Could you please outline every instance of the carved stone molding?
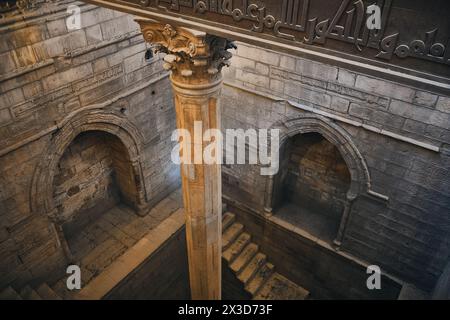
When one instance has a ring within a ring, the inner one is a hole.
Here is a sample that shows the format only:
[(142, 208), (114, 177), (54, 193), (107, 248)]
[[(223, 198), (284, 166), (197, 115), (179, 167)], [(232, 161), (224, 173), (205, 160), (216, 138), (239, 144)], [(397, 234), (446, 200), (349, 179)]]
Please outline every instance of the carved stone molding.
[(190, 29), (175, 27), (169, 24), (155, 22), (151, 20), (137, 19), (136, 21), (140, 24), (144, 39), (148, 42), (152, 44), (155, 53), (161, 52), (167, 54), (164, 58), (164, 69), (172, 71), (172, 79), (176, 82), (197, 84), (214, 82), (221, 78), (220, 73), (224, 66), (229, 66), (232, 54), (226, 50), (236, 48), (232, 41)]

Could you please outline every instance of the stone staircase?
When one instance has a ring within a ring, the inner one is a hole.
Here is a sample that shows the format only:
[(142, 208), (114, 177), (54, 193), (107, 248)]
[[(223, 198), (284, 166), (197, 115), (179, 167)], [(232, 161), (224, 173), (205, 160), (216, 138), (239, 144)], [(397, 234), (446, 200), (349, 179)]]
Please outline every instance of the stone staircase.
[[(251, 235), (244, 230), (244, 226), (236, 221), (235, 214), (228, 212), (223, 215), (222, 256), (229, 268), (252, 298), (256, 300), (303, 300), (309, 298), (309, 292), (305, 289), (289, 280), (275, 271), (275, 267), (271, 262), (267, 261), (266, 255), (259, 251), (259, 246), (251, 241)], [(68, 290), (66, 286), (66, 277), (51, 285), (44, 283), (34, 287), (27, 285), (19, 290), (17, 290), (10, 286), (0, 291), (0, 300), (72, 300), (77, 292)]]
[(53, 290), (47, 283), (43, 283), (38, 286), (34, 287), (27, 285), (20, 290), (16, 291), (15, 289), (10, 286), (0, 291), (0, 300), (62, 300), (62, 297)]
[(223, 215), (222, 240), (222, 257), (226, 262), (228, 266), (239, 280), (247, 292), (251, 295), (254, 300), (303, 300), (309, 298), (309, 291), (299, 286), (275, 271), (275, 266), (267, 260), (266, 255), (260, 252), (257, 244), (251, 242), (251, 235), (244, 231), (244, 226), (236, 221), (235, 214), (228, 212)]

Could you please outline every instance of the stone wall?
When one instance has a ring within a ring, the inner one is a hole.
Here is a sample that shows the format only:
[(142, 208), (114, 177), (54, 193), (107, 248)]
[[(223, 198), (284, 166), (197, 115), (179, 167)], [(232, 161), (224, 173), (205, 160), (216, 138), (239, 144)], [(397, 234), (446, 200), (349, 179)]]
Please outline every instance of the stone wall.
[[(351, 146), (353, 151), (349, 156), (361, 156), (367, 167), (368, 187), (360, 191), (352, 206), (341, 249), (374, 264), (379, 264), (383, 271), (391, 272), (404, 280), (412, 282), (427, 290), (431, 289), (449, 259), (450, 245), (450, 194), (450, 95), (444, 95), (392, 82), (333, 66), (267, 50), (240, 43), (232, 61), (232, 67), (226, 70), (226, 79), (222, 99), (222, 124), (224, 128), (267, 128), (274, 127), (296, 118), (302, 118), (310, 122), (309, 128), (314, 128), (317, 121), (341, 130), (350, 137), (348, 142), (333, 138), (334, 145)], [(224, 192), (226, 196), (250, 205), (256, 212), (262, 212), (264, 207), (266, 177), (260, 176), (260, 167), (255, 165), (224, 165), (223, 170)]]
[(112, 207), (116, 203), (118, 189), (115, 183), (113, 175), (114, 170), (112, 160), (110, 156), (110, 149), (102, 135), (95, 132), (89, 132), (78, 136), (66, 150), (60, 160), (54, 180), (54, 194), (56, 205), (61, 216), (61, 220), (69, 221), (73, 219), (75, 215), (94, 206), (99, 202), (103, 202), (106, 208)]
[(190, 291), (185, 229), (183, 228), (169, 238), (164, 244), (159, 247), (157, 251), (124, 279), (113, 289), (108, 294), (104, 299), (136, 299), (167, 300), (171, 299), (176, 300), (186, 300), (190, 299)]
[[(238, 221), (245, 225), (246, 231), (252, 235), (252, 242), (258, 244), (260, 251), (267, 255), (267, 261), (273, 261), (277, 272), (310, 291), (312, 299), (385, 299), (396, 300), (402, 288), (402, 283), (395, 278), (382, 274), (381, 279), (381, 290), (368, 290), (366, 286), (367, 276), (366, 270), (367, 265), (356, 259), (350, 257), (344, 252), (336, 251), (329, 245), (322, 242), (316, 238), (301, 235), (294, 229), (287, 229), (273, 219), (267, 219), (241, 206), (229, 202), (229, 209), (236, 214)], [(238, 286), (234, 284), (233, 291), (228, 290), (233, 282), (227, 285), (228, 293), (239, 294)]]
[[(50, 167), (59, 160), (65, 149), (76, 136), (84, 130), (105, 131), (112, 135), (131, 139), (125, 143), (142, 196), (141, 208), (145, 211), (179, 186), (179, 169), (169, 161), (172, 144), (170, 137), (175, 126), (175, 117), (169, 81), (161, 66), (159, 55), (146, 62), (144, 55), (146, 47), (137, 25), (129, 15), (73, 1), (58, 1), (43, 4), (33, 11), (3, 19), (0, 23), (0, 181), (0, 288), (11, 284), (20, 287), (31, 280), (38, 282), (65, 271), (65, 257), (61, 248), (49, 203), (55, 201), (46, 189), (53, 185), (52, 177), (57, 174), (57, 170)], [(68, 31), (65, 22), (67, 4), (78, 4), (81, 9), (81, 30)], [(42, 181), (36, 178), (37, 172), (41, 172)], [(51, 199), (44, 198), (43, 194), (49, 194)]]
[(60, 160), (55, 175), (53, 188), (55, 203), (58, 213), (58, 221), (62, 224), (66, 236), (76, 233), (93, 221), (106, 211), (121, 202), (130, 205), (132, 209), (136, 201), (136, 188), (131, 170), (131, 166), (127, 151), (118, 138), (110, 134), (99, 131), (81, 132), (65, 151)]

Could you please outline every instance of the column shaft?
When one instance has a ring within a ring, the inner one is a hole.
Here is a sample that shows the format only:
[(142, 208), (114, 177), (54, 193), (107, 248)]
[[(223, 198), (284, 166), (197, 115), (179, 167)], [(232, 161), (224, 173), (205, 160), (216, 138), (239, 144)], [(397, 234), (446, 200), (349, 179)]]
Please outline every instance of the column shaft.
[[(191, 295), (193, 299), (221, 299), (221, 203), (222, 199), (221, 182), (221, 168), (219, 163), (205, 164), (203, 157), (204, 144), (202, 134), (209, 129), (220, 129), (220, 116), (219, 97), (222, 81), (221, 71), (224, 66), (228, 66), (231, 55), (227, 50), (236, 47), (231, 41), (186, 28), (179, 28), (149, 20), (138, 19), (145, 40), (153, 45), (156, 51), (165, 53), (164, 62), (164, 68), (171, 71), (171, 80), (174, 91), (177, 122), (177, 127), (189, 131), (192, 138), (186, 149), (191, 151), (193, 162), (183, 163), (182, 155), (181, 174), (184, 206), (186, 217), (186, 229)], [(195, 129), (196, 122), (200, 122), (202, 129), (199, 137)]]
[[(186, 217), (186, 229), (190, 282), (192, 299), (221, 299), (221, 293), (221, 166), (217, 164), (181, 164), (181, 173), (184, 205)], [(172, 80), (174, 90), (177, 121), (177, 128), (188, 130), (192, 138), (191, 143), (191, 155), (194, 160), (194, 150), (203, 150), (205, 146), (202, 141), (202, 137), (195, 136), (194, 127), (196, 122), (200, 122), (202, 126), (202, 134), (209, 129), (220, 129), (220, 109), (218, 97), (220, 92), (221, 81), (212, 84), (202, 85), (191, 85), (187, 86)], [(203, 148), (197, 148), (194, 144), (201, 144)]]

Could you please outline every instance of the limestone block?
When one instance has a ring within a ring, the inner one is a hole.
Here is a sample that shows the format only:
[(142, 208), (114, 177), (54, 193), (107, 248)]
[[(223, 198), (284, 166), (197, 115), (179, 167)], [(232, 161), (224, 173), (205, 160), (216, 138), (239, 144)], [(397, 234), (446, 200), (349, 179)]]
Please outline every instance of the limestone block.
[(365, 91), (383, 96), (387, 96), (396, 99), (408, 102), (412, 102), (415, 96), (415, 90), (408, 87), (403, 86), (390, 82), (384, 80), (367, 77), (368, 76), (358, 75), (356, 81), (355, 87)]
[(356, 78), (356, 74), (341, 68), (339, 68), (338, 76), (337, 81), (339, 83), (346, 86), (353, 87), (355, 84)]
[(56, 57), (61, 56), (74, 50), (80, 48), (86, 47), (87, 45), (86, 36), (84, 30), (77, 30), (60, 36), (51, 38), (42, 42), (37, 45), (47, 52), (48, 57)]
[(449, 113), (450, 113), (450, 97), (442, 96), (438, 99), (436, 106), (436, 109), (442, 112)]
[(0, 53), (21, 48), (28, 45), (42, 41), (48, 38), (48, 36), (45, 24), (35, 24), (27, 27), (21, 28), (17, 30), (11, 31), (5, 34), (2, 34), (2, 40), (0, 46)]
[(246, 45), (241, 43), (238, 47), (237, 52), (237, 56), (259, 61), (263, 63), (270, 64), (268, 65), (278, 66), (280, 58), (279, 54), (271, 51), (256, 47)]
[(280, 58), (280, 67), (289, 71), (294, 72), (296, 68), (296, 61), (295, 57), (284, 55), (283, 54)]
[(11, 116), (10, 112), (8, 108), (4, 108), (6, 109), (0, 109), (0, 126), (1, 126), (11, 121)]
[(414, 96), (413, 103), (416, 104), (428, 107), (434, 107), (438, 98), (438, 96), (434, 94), (428, 92), (422, 91), (416, 91), (415, 98)]
[(266, 65), (258, 62), (256, 63), (256, 67), (255, 69), (257, 73), (262, 75), (267, 76), (269, 75), (269, 67)]
[(101, 29), (104, 40), (115, 38), (118, 34), (122, 34), (130, 32), (137, 31), (139, 28), (138, 24), (134, 22), (132, 16), (126, 15), (120, 17), (113, 20), (106, 21), (101, 23)]
[(57, 20), (48, 21), (47, 24), (47, 28), (50, 37), (56, 37), (64, 34), (67, 33), (66, 20), (64, 19), (55, 19)]
[(0, 108), (4, 108), (13, 106), (18, 104), (21, 102), (25, 101), (25, 98), (23, 92), (21, 88), (18, 88), (13, 90), (9, 91), (4, 94), (0, 95)]
[(42, 85), (43, 84), (39, 81), (34, 81), (36, 82), (33, 82), (23, 86), (23, 93), (25, 98), (28, 99), (32, 98), (38, 95), (42, 95), (44, 92)]
[(102, 41), (103, 39), (101, 28), (99, 24), (96, 24), (85, 29), (87, 42), (88, 45), (94, 44)]
[(116, 65), (123, 62), (123, 60), (140, 52), (142, 52), (142, 54), (144, 54), (145, 48), (145, 44), (143, 43), (139, 43), (132, 46), (127, 47), (121, 50), (116, 53), (109, 56), (108, 55), (108, 59), (109, 65)]
[(114, 11), (109, 9), (101, 8), (95, 8), (95, 9), (87, 11), (82, 12), (81, 15), (82, 24), (83, 28), (86, 28), (99, 23), (110, 20), (114, 18)]
[(336, 81), (338, 73), (338, 68), (333, 66), (326, 65), (324, 64), (302, 59), (297, 59), (296, 64), (296, 70), (299, 74), (327, 81)]
[(242, 57), (238, 56), (234, 56), (232, 59), (232, 67), (251, 71), (255, 69), (255, 61), (251, 59), (249, 59)]
[(44, 90), (50, 90), (66, 85), (70, 83), (84, 78), (88, 76), (92, 75), (92, 68), (91, 64), (85, 64), (51, 75), (47, 77), (42, 80)]
[(331, 103), (331, 95), (309, 89), (304, 86), (298, 85), (299, 84), (292, 81), (285, 84), (285, 94), (292, 97), (309, 102), (315, 104), (328, 108), (330, 107)]
[(331, 102), (331, 109), (335, 110), (342, 113), (346, 113), (348, 111), (350, 103), (350, 101), (346, 99), (337, 96), (333, 96)]
[(245, 71), (238, 69), (236, 71), (236, 79), (258, 86), (266, 88), (269, 88), (270, 80), (270, 78), (268, 77)]
[(1, 75), (5, 75), (11, 72), (17, 68), (17, 67), (14, 60), (12, 55), (11, 52), (6, 52), (2, 54), (0, 54), (0, 58), (2, 62), (0, 65), (0, 73)]
[(130, 73), (139, 69), (140, 68), (144, 67), (146, 65), (145, 56), (143, 52), (138, 52), (138, 53), (125, 59), (124, 61), (125, 71), (126, 73)]
[(392, 100), (389, 109), (390, 113), (402, 116), (406, 118), (410, 118), (414, 120), (437, 126), (445, 129), (449, 127), (450, 119), (450, 114), (432, 110), (423, 107), (415, 106), (411, 104), (396, 100)]
[(442, 142), (447, 143), (450, 139), (450, 130), (445, 129), (437, 127), (432, 125), (428, 125), (424, 131), (425, 135)]
[(284, 83), (285, 82), (274, 79), (271, 79), (270, 82), (270, 89), (274, 91), (279, 93), (283, 93), (284, 91)]

